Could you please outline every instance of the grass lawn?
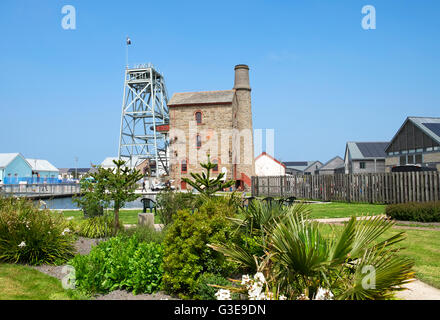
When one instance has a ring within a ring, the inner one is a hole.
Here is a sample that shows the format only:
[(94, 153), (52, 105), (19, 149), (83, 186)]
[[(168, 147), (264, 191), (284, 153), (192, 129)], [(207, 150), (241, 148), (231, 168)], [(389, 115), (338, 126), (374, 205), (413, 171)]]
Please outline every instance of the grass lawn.
[(358, 216), (364, 214), (373, 214), (377, 215), (385, 213), (385, 205), (369, 204), (347, 203), (341, 203), (336, 202), (332, 203), (327, 203), (323, 204), (317, 203), (313, 203), (309, 205), (312, 211), (311, 218), (334, 218), (349, 217), (353, 215)]
[[(403, 249), (400, 253), (414, 260), (415, 265), (414, 268), (417, 278), (422, 281), (437, 288), (440, 288), (440, 231), (420, 230), (398, 228), (393, 228), (385, 233), (386, 238), (400, 232), (405, 232), (407, 238), (399, 244)], [(331, 228), (339, 229), (343, 226), (337, 226), (323, 225), (323, 232), (328, 234), (331, 230)]]
[(61, 282), (57, 279), (49, 276), (29, 267), (15, 264), (2, 264), (0, 266), (0, 300), (65, 300), (78, 299), (75, 293), (62, 288)]
[[(121, 220), (123, 224), (137, 224), (138, 222), (138, 213), (142, 213), (142, 209), (135, 209), (131, 210), (120, 210), (119, 214)], [(79, 210), (65, 210), (67, 211), (63, 211), (63, 215), (67, 218), (68, 217), (74, 217), (74, 219), (81, 219), (83, 216), (83, 212)], [(156, 224), (160, 223), (158, 215), (155, 215), (155, 222)], [(108, 210), (109, 214), (113, 214), (113, 210)]]

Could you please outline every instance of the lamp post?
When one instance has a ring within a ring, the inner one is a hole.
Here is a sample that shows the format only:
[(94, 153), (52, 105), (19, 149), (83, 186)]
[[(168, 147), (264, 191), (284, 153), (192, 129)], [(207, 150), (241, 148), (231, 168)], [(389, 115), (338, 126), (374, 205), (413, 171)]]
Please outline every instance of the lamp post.
[(75, 157), (75, 166), (76, 164), (75, 169), (75, 178), (78, 179), (78, 171), (77, 173), (78, 165), (78, 157)]

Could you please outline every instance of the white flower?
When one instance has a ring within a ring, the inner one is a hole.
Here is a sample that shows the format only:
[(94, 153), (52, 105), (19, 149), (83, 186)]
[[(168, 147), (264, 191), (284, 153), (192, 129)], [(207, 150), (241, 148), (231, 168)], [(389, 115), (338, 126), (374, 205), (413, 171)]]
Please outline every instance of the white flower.
[(305, 294), (301, 294), (301, 295), (297, 297), (297, 300), (310, 300)]
[(18, 246), (18, 247), (22, 248), (26, 246), (26, 244), (23, 240)]
[(333, 294), (327, 289), (326, 289), (319, 287), (314, 299), (315, 300), (333, 300)]
[(265, 278), (263, 274), (264, 273), (258, 272), (254, 275), (255, 282), (256, 281), (261, 283), (265, 283)]
[(279, 298), (279, 300), (287, 300), (287, 297), (283, 295), (280, 295)]
[(219, 300), (231, 300), (231, 294), (229, 290), (225, 289), (220, 289), (215, 295), (218, 301)]
[(241, 284), (246, 286), (248, 289), (251, 285), (251, 281), (252, 283), (251, 277), (250, 279), (249, 275), (244, 275), (242, 276), (242, 280)]
[(61, 234), (63, 236), (66, 234), (64, 233), (69, 233), (70, 231), (69, 227), (68, 229), (67, 227), (66, 230), (65, 228)]
[(263, 289), (262, 285), (261, 285), (258, 283), (254, 283), (250, 288), (248, 291), (248, 295), (250, 300), (259, 300), (261, 294)]

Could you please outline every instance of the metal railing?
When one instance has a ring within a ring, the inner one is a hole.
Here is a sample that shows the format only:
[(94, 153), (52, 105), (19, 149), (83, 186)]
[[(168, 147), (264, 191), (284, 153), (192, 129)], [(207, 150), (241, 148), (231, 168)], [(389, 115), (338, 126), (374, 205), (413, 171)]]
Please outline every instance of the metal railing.
[(38, 184), (8, 184), (0, 185), (0, 194), (7, 196), (35, 197), (46, 196), (54, 196), (71, 195), (80, 193), (80, 184), (74, 183), (65, 183), (47, 184), (42, 183)]

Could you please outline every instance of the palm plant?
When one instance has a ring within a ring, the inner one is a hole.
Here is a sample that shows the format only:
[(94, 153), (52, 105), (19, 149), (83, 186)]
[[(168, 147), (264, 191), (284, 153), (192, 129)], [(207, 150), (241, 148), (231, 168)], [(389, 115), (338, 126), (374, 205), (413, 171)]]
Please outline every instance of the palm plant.
[[(358, 220), (353, 216), (341, 231), (333, 230), (329, 238), (322, 231), (324, 226), (308, 218), (307, 208), (302, 205), (295, 205), (290, 210), (274, 207), (273, 213), (269, 214), (266, 207), (257, 204), (240, 223), (247, 232), (254, 232), (256, 226), (262, 232), (261, 245), (264, 249), (261, 256), (251, 255), (244, 247), (237, 244), (227, 247), (220, 244), (212, 244), (212, 248), (223, 253), (232, 260), (249, 269), (263, 272), (271, 286), (280, 288), (289, 298), (293, 299), (304, 293), (312, 298), (320, 287), (330, 289), (337, 299), (385, 299), (390, 297), (414, 276), (412, 269), (414, 263), (409, 259), (398, 255), (400, 249), (395, 245), (406, 237), (402, 232), (389, 237), (384, 234), (395, 224), (383, 217), (363, 217)], [(254, 212), (256, 207), (259, 212)], [(284, 210), (282, 215), (279, 210)]]

